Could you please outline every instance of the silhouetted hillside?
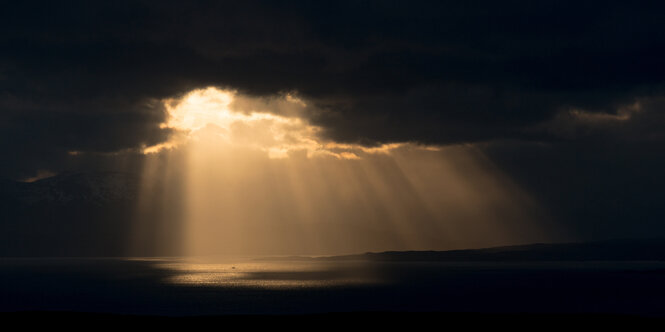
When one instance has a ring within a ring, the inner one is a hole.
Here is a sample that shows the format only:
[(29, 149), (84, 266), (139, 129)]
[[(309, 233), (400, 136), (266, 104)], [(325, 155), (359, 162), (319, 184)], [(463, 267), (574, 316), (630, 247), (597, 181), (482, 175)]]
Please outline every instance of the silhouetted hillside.
[(90, 204), (100, 206), (107, 204), (135, 200), (137, 195), (139, 181), (137, 177), (131, 174), (115, 172), (70, 172), (28, 183), (6, 180), (0, 183), (0, 196), (22, 207), (36, 207), (41, 204), (64, 205), (73, 205)]
[(614, 240), (578, 243), (542, 244), (523, 245), (469, 250), (437, 251), (419, 251), (368, 253), (362, 255), (363, 259), (387, 261), (574, 261), (597, 260), (665, 260), (665, 239), (618, 239)]
[(138, 178), (130, 174), (112, 172), (66, 173), (29, 183), (4, 180), (0, 184), (0, 256), (49, 256), (122, 255), (126, 249), (126, 238), (130, 231), (132, 218), (134, 214), (139, 183)]
[(344, 260), (432, 262), (441, 261), (548, 261), (658, 261), (665, 260), (665, 239), (614, 239), (612, 240), (578, 243), (535, 244), (477, 249), (441, 251), (391, 251), (375, 253), (369, 252), (364, 254), (323, 257), (309, 257), (295, 256), (278, 259), (301, 260), (324, 260), (337, 261)]

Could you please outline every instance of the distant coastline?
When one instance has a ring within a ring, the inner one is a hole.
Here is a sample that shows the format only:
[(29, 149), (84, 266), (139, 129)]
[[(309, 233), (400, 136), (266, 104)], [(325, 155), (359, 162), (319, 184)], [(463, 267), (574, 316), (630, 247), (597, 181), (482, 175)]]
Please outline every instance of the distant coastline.
[(568, 243), (537, 243), (533, 244), (473, 249), (438, 251), (399, 251), (369, 252), (361, 254), (316, 257), (310, 256), (279, 256), (259, 258), (257, 260), (330, 261), (409, 261), (415, 262), (458, 261), (665, 261), (665, 239), (659, 238), (651, 239), (616, 239), (600, 241)]

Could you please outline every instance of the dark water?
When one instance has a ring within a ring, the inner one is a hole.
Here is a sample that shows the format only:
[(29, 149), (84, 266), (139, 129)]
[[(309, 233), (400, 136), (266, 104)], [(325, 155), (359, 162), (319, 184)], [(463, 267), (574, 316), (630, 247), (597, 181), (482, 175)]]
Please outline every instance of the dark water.
[(270, 261), (232, 260), (222, 263), (208, 263), (171, 259), (1, 259), (0, 264), (0, 311), (65, 311), (134, 314), (183, 315), (252, 314), (292, 314), (363, 311), (521, 313), (597, 313), (665, 316), (665, 262), (558, 262), (536, 263), (466, 263)]

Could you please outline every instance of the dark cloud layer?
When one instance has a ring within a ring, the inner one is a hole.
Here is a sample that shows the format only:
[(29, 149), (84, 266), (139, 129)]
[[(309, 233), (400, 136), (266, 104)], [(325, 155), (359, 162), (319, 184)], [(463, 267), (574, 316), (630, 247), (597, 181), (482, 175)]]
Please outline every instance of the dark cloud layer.
[[(234, 2), (120, 2), (102, 4), (83, 2), (14, 4), (4, 7), (2, 21), (2, 98), (33, 104), (31, 111), (46, 118), (63, 116), (62, 123), (87, 123), (101, 113), (109, 126), (143, 125), (148, 131), (133, 137), (120, 136), (127, 142), (107, 142), (102, 150), (163, 139), (163, 133), (150, 128), (161, 119), (146, 115), (145, 100), (175, 95), (194, 87), (212, 84), (232, 87), (251, 94), (273, 94), (282, 91), (296, 91), (327, 112), (314, 120), (326, 127), (333, 138), (349, 141), (389, 141), (412, 140), (440, 143), (522, 137), (527, 126), (546, 120), (562, 108), (573, 106), (596, 111), (612, 112), (617, 105), (661, 93), (665, 70), (661, 60), (665, 54), (665, 32), (661, 8), (637, 4), (609, 3), (601, 7), (577, 2), (465, 2), (461, 4), (422, 2)], [(88, 133), (74, 125), (71, 130), (93, 141), (106, 132)], [(24, 112), (3, 104), (3, 113)], [(13, 119), (33, 126), (35, 120)], [(121, 116), (107, 114), (120, 112), (140, 114)]]
[[(662, 3), (558, 1), (466, 1), (453, 3), (428, 1), (240, 1), (232, 2), (204, 1), (116, 1), (104, 3), (77, 1), (69, 2), (16, 2), (0, 7), (0, 171), (8, 177), (29, 176), (39, 169), (63, 169), (70, 151), (105, 153), (128, 151), (165, 140), (169, 132), (158, 127), (166, 114), (156, 101), (207, 85), (230, 87), (251, 95), (270, 95), (293, 90), (306, 99), (312, 110), (311, 120), (325, 128), (328, 136), (340, 141), (370, 143), (408, 141), (441, 144), (468, 142), (492, 142), (488, 151), (507, 172), (543, 194), (553, 206), (566, 205), (551, 198), (574, 188), (548, 190), (553, 182), (536, 180), (531, 174), (549, 174), (557, 160), (569, 160), (572, 166), (561, 171), (554, 183), (585, 183), (584, 170), (611, 165), (606, 173), (597, 173), (589, 183), (600, 189), (610, 182), (639, 191), (653, 201), (663, 198), (662, 190), (650, 186), (641, 192), (631, 163), (640, 161), (658, 184), (664, 179), (655, 166), (662, 165), (663, 127), (665, 123), (661, 99), (665, 94), (665, 8)], [(621, 114), (621, 109), (640, 101), (641, 111)], [(652, 209), (651, 219), (664, 217), (663, 209)]]

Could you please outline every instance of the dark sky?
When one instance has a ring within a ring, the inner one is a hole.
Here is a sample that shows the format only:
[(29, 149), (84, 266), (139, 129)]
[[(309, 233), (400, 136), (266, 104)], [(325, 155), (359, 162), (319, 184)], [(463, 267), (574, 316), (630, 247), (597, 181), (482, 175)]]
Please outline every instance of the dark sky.
[(110, 2), (74, 1), (6, 1), (0, 7), (0, 171), (2, 177), (18, 179), (34, 175), (38, 170), (65, 171), (71, 166), (69, 151), (87, 152), (87, 167), (109, 164), (113, 152), (128, 151), (165, 141), (170, 131), (159, 127), (166, 115), (158, 100), (210, 85), (235, 89), (247, 95), (266, 96), (293, 91), (306, 100), (313, 110), (310, 121), (325, 128), (325, 135), (333, 140), (371, 145), (406, 141), (430, 144), (476, 143), (494, 163), (546, 206), (557, 218), (584, 237), (665, 236), (665, 61), (665, 5), (661, 2), (619, 1), (575, 1), (259, 1), (114, 1)]

